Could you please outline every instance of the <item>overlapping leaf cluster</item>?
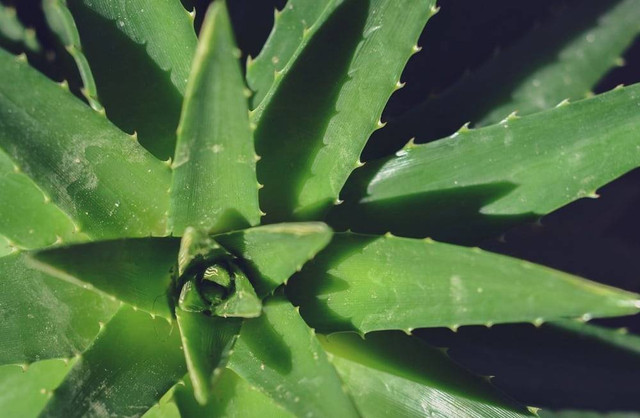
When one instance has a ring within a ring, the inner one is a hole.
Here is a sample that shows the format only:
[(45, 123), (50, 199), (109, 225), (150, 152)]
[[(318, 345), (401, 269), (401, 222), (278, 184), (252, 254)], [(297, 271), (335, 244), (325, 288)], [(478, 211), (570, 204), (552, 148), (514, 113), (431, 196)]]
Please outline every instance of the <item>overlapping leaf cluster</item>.
[[(78, 68), (84, 101), (29, 66), (26, 57), (0, 50), (0, 360), (0, 409), (11, 416), (352, 416), (523, 416), (532, 413), (410, 334), (417, 328), (547, 321), (635, 314), (640, 308), (639, 296), (519, 260), (460, 245), (500, 232), (518, 222), (544, 215), (577, 199), (593, 196), (599, 187), (640, 165), (640, 85), (626, 87), (572, 103), (565, 99), (583, 99), (640, 31), (640, 1), (622, 0), (606, 7), (586, 5), (564, 23), (561, 16), (440, 96), (429, 100), (384, 129), (390, 141), (429, 140), (470, 119), (482, 128), (470, 129), (468, 123), (453, 135), (420, 146), (411, 141), (398, 152), (363, 164), (359, 158), (372, 133), (385, 125), (379, 120), (388, 98), (403, 85), (400, 76), (426, 23), (438, 11), (434, 0), (291, 0), (276, 14), (274, 28), (258, 58), (248, 60), (244, 74), (225, 2), (214, 1), (196, 38), (192, 17), (178, 0), (42, 0), (47, 22)], [(0, 11), (2, 38), (34, 59), (42, 47), (4, 6)], [(588, 337), (608, 332), (589, 326), (557, 325)], [(532, 55), (518, 71), (504, 66)], [(612, 344), (639, 350), (619, 335)]]

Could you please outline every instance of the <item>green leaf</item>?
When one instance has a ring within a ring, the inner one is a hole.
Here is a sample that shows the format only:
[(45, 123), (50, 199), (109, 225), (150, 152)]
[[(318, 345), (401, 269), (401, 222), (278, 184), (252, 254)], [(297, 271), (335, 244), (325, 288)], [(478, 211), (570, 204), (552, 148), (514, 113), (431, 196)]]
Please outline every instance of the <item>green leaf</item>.
[(248, 227), (260, 223), (260, 211), (258, 205), (258, 186), (255, 173), (255, 156), (252, 133), (249, 124), (247, 102), (244, 92), (244, 83), (238, 58), (241, 52), (236, 48), (230, 21), (224, 2), (216, 2), (210, 8), (204, 23), (191, 77), (186, 91), (183, 111), (178, 132), (178, 139), (173, 166), (173, 179), (171, 198), (171, 229), (174, 235), (180, 235), (189, 225), (213, 233)]
[(190, 15), (183, 8), (179, 0), (155, 0), (152, 5), (146, 0), (129, 0), (125, 2), (106, 0), (67, 0), (68, 6), (74, 16), (84, 51), (93, 71), (101, 102), (105, 106), (107, 115), (120, 128), (130, 133), (137, 132), (140, 142), (156, 156), (165, 160), (173, 155), (182, 99), (186, 86), (197, 40)]
[(95, 242), (55, 248), (31, 254), (31, 264), (46, 273), (73, 284), (100, 292), (152, 314), (162, 316), (168, 320), (172, 320), (172, 272), (176, 264), (179, 242), (176, 238), (141, 238), (120, 240)]
[(194, 394), (199, 404), (206, 404), (214, 389), (219, 387), (220, 374), (225, 368), (241, 327), (243, 319), (237, 318), (224, 318), (213, 316), (209, 316), (199, 312), (190, 312), (180, 309), (176, 309), (176, 316), (179, 327), (189, 375), (194, 389)]
[(295, 272), (300, 270), (303, 264), (314, 257), (317, 253), (329, 243), (333, 232), (324, 223), (316, 223), (287, 223), (261, 226), (216, 236), (215, 240), (237, 257), (245, 261), (251, 273), (251, 279), (258, 295), (263, 297), (288, 280)]
[(531, 414), (524, 408), (492, 388), (489, 383), (456, 365), (442, 352), (430, 347), (413, 337), (406, 336), (399, 332), (379, 332), (370, 334), (364, 340), (352, 333), (343, 333), (319, 338), (324, 348), (333, 355), (332, 361), (343, 378), (363, 416), (370, 417), (387, 417), (391, 416), (414, 417), (434, 416), (477, 417), (519, 417)]
[(455, 333), (440, 329), (421, 330), (418, 335), (429, 343), (448, 348), (447, 353), (453, 360), (477, 373), (496, 376), (490, 381), (513, 396), (534, 405), (555, 410), (637, 410), (638, 400), (635, 384), (640, 371), (640, 337), (625, 333), (621, 330), (608, 329), (575, 321), (562, 321), (562, 326), (552, 323), (537, 327), (527, 324), (498, 325), (490, 328), (480, 327), (463, 327)]
[(577, 321), (566, 320), (549, 324), (550, 327), (566, 333), (595, 344), (601, 344), (611, 349), (621, 349), (638, 356), (638, 360), (640, 360), (640, 336), (631, 334), (625, 329), (613, 329)]
[(350, 202), (333, 214), (330, 222), (339, 228), (350, 228), (356, 232), (379, 233), (390, 231), (399, 235), (417, 237), (432, 236), (438, 239), (470, 241), (500, 231), (516, 222), (546, 214), (579, 198), (595, 196), (596, 189), (640, 165), (640, 85), (634, 85), (571, 104), (525, 117), (506, 120), (500, 124), (475, 130), (462, 130), (450, 137), (424, 145), (409, 145), (392, 157), (371, 163), (356, 173), (343, 193), (343, 198)]
[(283, 9), (275, 12), (274, 26), (270, 35), (256, 59), (247, 61), (247, 82), (255, 93), (252, 99), (254, 111), (252, 115), (253, 122), (258, 123), (262, 113), (276, 93), (280, 84), (315, 34), (323, 25), (333, 12), (344, 1), (340, 0), (289, 0)]
[[(34, 187), (23, 177), (9, 175), (11, 170), (24, 173), (42, 190), (40, 197), (44, 203), (52, 202), (73, 219), (75, 230), (84, 232), (94, 238), (110, 238), (128, 236), (164, 235), (169, 198), (168, 194), (170, 170), (106, 120), (68, 92), (22, 62), (4, 51), (0, 51), (0, 152), (5, 154), (0, 159), (0, 170), (3, 182), (25, 184), (27, 196), (31, 201), (36, 201)], [(0, 189), (0, 207), (15, 216), (18, 210), (24, 207), (15, 185)], [(1, 230), (2, 234), (13, 240), (14, 235), (23, 235), (33, 228), (26, 220), (17, 224), (10, 224), (11, 231)], [(36, 204), (27, 212), (35, 216), (53, 211)], [(57, 214), (55, 223), (65, 223)], [(62, 228), (68, 231), (68, 224)]]
[(23, 50), (36, 53), (41, 51), (41, 46), (37, 38), (34, 30), (25, 28), (18, 18), (15, 10), (0, 3), (0, 46), (14, 51)]
[(66, 0), (43, 0), (42, 7), (48, 25), (62, 43), (67, 52), (71, 55), (75, 62), (83, 84), (83, 93), (94, 110), (101, 111), (104, 109), (98, 100), (96, 86), (91, 69), (82, 49), (78, 32), (72, 15), (66, 5)]
[(187, 227), (184, 232), (181, 238), (181, 242), (178, 257), (178, 272), (179, 276), (183, 276), (186, 271), (196, 266), (204, 266), (209, 263), (215, 263), (217, 259), (226, 255), (226, 251), (212, 238), (204, 230)]
[(175, 402), (174, 401), (174, 394), (178, 385), (181, 385), (182, 381), (180, 381), (171, 389), (165, 393), (162, 397), (159, 402), (146, 412), (143, 416), (143, 418), (181, 418), (181, 415)]
[(257, 167), (259, 182), (266, 184), (260, 195), (260, 201), (269, 222), (297, 219), (316, 219), (338, 198), (338, 194), (350, 173), (358, 164), (359, 155), (371, 133), (379, 127), (379, 119), (387, 100), (398, 87), (398, 81), (405, 64), (414, 51), (415, 43), (429, 17), (435, 12), (433, 0), (356, 0), (342, 3), (318, 29), (299, 54), (261, 115), (255, 134), (257, 152), (262, 158)]
[(69, 362), (58, 359), (51, 359), (32, 364), (25, 370), (13, 365), (0, 366), (0, 410), (4, 416), (10, 417), (31, 418), (36, 418), (46, 404), (51, 393), (62, 381), (70, 369)]
[(263, 316), (245, 321), (228, 367), (249, 383), (270, 396), (276, 402), (296, 416), (352, 417), (358, 415), (350, 399), (343, 391), (339, 377), (329, 362), (313, 331), (305, 323), (294, 308), (283, 297), (273, 297), (264, 304)]
[(223, 417), (250, 417), (273, 418), (293, 418), (294, 416), (259, 390), (249, 384), (230, 369), (225, 369), (222, 374), (219, 382), (209, 402), (203, 406), (196, 402), (191, 385), (187, 381), (184, 387), (178, 386), (175, 392), (175, 401), (178, 406), (182, 418)]
[(375, 140), (381, 145), (403, 141), (399, 146), (415, 136), (420, 142), (439, 138), (454, 131), (465, 123), (471, 121), (473, 125), (489, 125), (500, 121), (512, 112), (517, 111), (519, 115), (525, 115), (551, 108), (565, 99), (576, 100), (586, 97), (604, 75), (622, 62), (620, 56), (640, 32), (640, 0), (623, 0), (614, 2), (583, 2), (571, 6), (528, 34), (440, 95), (427, 100), (389, 124)]
[(0, 236), (0, 258), (13, 253), (15, 250), (10, 241), (5, 237), (1, 235)]
[(11, 245), (22, 249), (39, 248), (62, 242), (69, 242), (87, 240), (86, 235), (80, 232), (72, 219), (56, 205), (52, 203), (38, 186), (14, 164), (7, 154), (0, 149), (0, 231)]
[(393, 329), (410, 330), (421, 327), (455, 327), (462, 325), (551, 320), (588, 314), (593, 317), (622, 315), (636, 313), (640, 307), (638, 295), (611, 288), (527, 262), (474, 249), (435, 242), (386, 236), (380, 237), (346, 233), (334, 235), (332, 243), (311, 262), (287, 285), (287, 293), (296, 305), (300, 305), (301, 313), (308, 323), (324, 332), (351, 330), (363, 333), (376, 330)]
[(0, 364), (28, 364), (35, 361), (53, 358), (69, 358), (81, 352), (89, 345), (100, 329), (100, 324), (107, 322), (117, 309), (118, 304), (92, 292), (49, 276), (27, 266), (24, 254), (17, 253), (0, 258), (0, 336)]
[(213, 313), (224, 318), (229, 317), (250, 318), (254, 318), (260, 315), (262, 311), (262, 304), (245, 274), (238, 268), (234, 268), (234, 287), (227, 299), (215, 308)]
[(41, 417), (128, 416), (140, 416), (160, 399), (186, 372), (179, 336), (164, 319), (154, 319), (146, 313), (134, 311), (131, 307), (123, 306), (95, 340), (93, 344), (79, 359), (61, 385), (54, 391), (53, 396), (42, 413)]

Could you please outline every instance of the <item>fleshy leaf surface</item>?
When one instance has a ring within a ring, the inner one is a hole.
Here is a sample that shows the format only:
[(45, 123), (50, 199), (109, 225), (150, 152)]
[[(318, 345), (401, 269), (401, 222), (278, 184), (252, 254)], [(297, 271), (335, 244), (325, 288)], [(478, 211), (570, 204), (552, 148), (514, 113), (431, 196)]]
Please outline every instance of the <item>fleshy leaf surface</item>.
[(17, 253), (0, 258), (0, 337), (0, 364), (28, 364), (35, 361), (53, 358), (70, 358), (82, 352), (99, 332), (100, 323), (106, 323), (116, 311), (119, 304), (107, 298), (72, 284), (62, 281), (31, 268), (27, 265), (24, 254)]
[(230, 369), (225, 369), (221, 375), (219, 383), (207, 404), (203, 406), (197, 403), (194, 397), (192, 388), (189, 382), (185, 382), (185, 386), (177, 387), (174, 396), (182, 418), (219, 417), (250, 417), (273, 418), (293, 418), (294, 416), (259, 390), (249, 384)]
[[(417, 237), (429, 236), (447, 240), (465, 240), (485, 236), (502, 230), (516, 222), (546, 214), (579, 198), (595, 196), (596, 189), (640, 165), (640, 83), (584, 100), (521, 118), (509, 118), (499, 124), (480, 129), (462, 130), (452, 136), (424, 145), (409, 145), (392, 157), (375, 161), (356, 172), (341, 196), (349, 202), (337, 209), (331, 218), (336, 227), (369, 233), (391, 232), (399, 235)], [(413, 222), (417, 217), (425, 221), (420, 224)]]
[(123, 306), (98, 336), (92, 345), (77, 361), (73, 368), (59, 387), (55, 389), (52, 397), (42, 413), (41, 417), (128, 416), (139, 417), (158, 401), (186, 372), (179, 334), (165, 319), (154, 319), (146, 313), (134, 310), (128, 306)]
[(257, 166), (259, 181), (265, 185), (260, 192), (260, 202), (268, 223), (296, 219), (317, 219), (336, 201), (339, 192), (352, 170), (357, 166), (360, 153), (371, 133), (379, 127), (379, 119), (387, 100), (398, 87), (398, 81), (405, 64), (415, 50), (415, 44), (428, 18), (435, 12), (433, 0), (358, 0), (345, 2), (338, 6), (316, 31), (287, 73), (269, 104), (261, 113), (255, 133), (257, 153), (262, 157)]
[(335, 370), (328, 360), (313, 330), (308, 327), (291, 304), (281, 296), (274, 296), (264, 303), (263, 316), (245, 321), (228, 367), (249, 383), (265, 393), (295, 416), (316, 416), (357, 417), (357, 411), (348, 396), (342, 389), (342, 384)]
[(17, 248), (24, 249), (39, 248), (62, 242), (70, 242), (86, 240), (86, 235), (80, 232), (73, 219), (48, 199), (41, 189), (28, 175), (20, 171), (7, 154), (0, 150), (0, 210), (0, 232), (5, 235), (8, 243)]
[(323, 332), (330, 332), (351, 330), (363, 333), (376, 330), (395, 329), (408, 330), (425, 327), (455, 327), (462, 325), (552, 320), (589, 314), (594, 317), (633, 314), (640, 308), (639, 296), (524, 261), (469, 248), (425, 240), (340, 233), (334, 235), (333, 242), (288, 283), (287, 294), (299, 308), (306, 321)]
[(158, 158), (165, 160), (173, 155), (182, 99), (186, 86), (197, 41), (192, 19), (178, 0), (129, 0), (125, 1), (99, 0), (68, 0), (67, 4), (72, 13), (82, 41), (83, 50), (91, 66), (101, 101), (109, 118), (122, 129), (130, 134), (137, 132), (140, 142)]
[(200, 404), (206, 404), (215, 387), (218, 391), (220, 375), (226, 366), (230, 354), (239, 333), (243, 320), (239, 318), (225, 318), (206, 315), (200, 312), (190, 312), (177, 308), (175, 312), (180, 331), (186, 362), (193, 388), (195, 397)]
[(244, 228), (259, 223), (258, 188), (255, 170), (256, 159), (253, 144), (253, 138), (249, 123), (247, 100), (244, 94), (245, 87), (238, 58), (240, 52), (235, 45), (231, 24), (224, 2), (216, 2), (209, 9), (203, 26), (190, 80), (186, 91), (183, 110), (178, 132), (178, 139), (173, 166), (173, 181), (171, 189), (171, 229), (175, 235), (179, 235), (189, 226), (202, 229), (212, 233)]
[(174, 400), (174, 395), (176, 391), (177, 386), (181, 385), (183, 381), (180, 381), (171, 389), (164, 394), (158, 403), (148, 410), (143, 416), (143, 418), (182, 418), (177, 406)]
[(94, 242), (44, 250), (31, 255), (31, 265), (48, 274), (76, 285), (102, 293), (152, 314), (160, 315), (169, 320), (173, 319), (172, 308), (172, 273), (176, 265), (179, 243), (176, 238), (142, 238)]
[(48, 25), (57, 36), (64, 47), (74, 60), (83, 84), (83, 93), (94, 110), (101, 111), (104, 109), (99, 102), (97, 95), (97, 88), (88, 62), (83, 52), (77, 28), (65, 0), (43, 0), (42, 7)]
[(476, 417), (522, 417), (531, 415), (526, 408), (507, 398), (479, 377), (474, 376), (453, 362), (442, 352), (428, 346), (417, 339), (398, 332), (378, 332), (367, 335), (366, 341), (352, 333), (342, 333), (320, 338), (323, 346), (332, 356), (332, 360), (364, 417), (386, 417), (393, 416), (414, 417), (435, 416)]
[[(0, 51), (0, 131), (0, 163), (4, 181), (27, 183), (23, 176), (10, 178), (7, 157), (13, 165), (14, 172), (25, 173), (41, 190), (42, 202), (55, 204), (74, 220), (74, 230), (83, 232), (94, 238), (111, 238), (127, 236), (165, 235), (169, 195), (170, 170), (98, 113), (92, 110), (66, 90), (6, 52)], [(15, 192), (15, 187), (0, 189), (1, 208), (10, 212), (23, 207), (19, 196), (8, 193)], [(19, 226), (11, 225), (12, 234), (33, 229), (20, 221)], [(35, 199), (32, 185), (26, 184), (30, 199)], [(29, 211), (35, 213), (48, 209), (35, 207)], [(13, 236), (3, 230), (3, 234), (12, 240)]]
[(320, 29), (338, 5), (343, 4), (343, 0), (289, 0), (283, 10), (275, 12), (274, 27), (259, 55), (254, 60), (249, 59), (247, 63), (247, 79), (249, 86), (254, 92), (252, 99), (253, 106), (252, 119), (255, 123), (259, 122), (262, 113), (276, 93), (282, 80), (286, 78), (288, 71), (294, 66), (297, 59), (303, 52), (318, 29)]
[(565, 99), (577, 100), (587, 97), (600, 79), (609, 71), (622, 63), (621, 55), (640, 32), (640, 0), (622, 0), (613, 2), (588, 1), (576, 4), (559, 13), (496, 56), (488, 60), (485, 64), (441, 94), (427, 100), (389, 123), (375, 140), (381, 147), (386, 143), (398, 143), (398, 148), (412, 138), (420, 142), (436, 139), (449, 134), (467, 122), (475, 126), (485, 126), (497, 123), (516, 110), (521, 116), (552, 108)]
[(250, 277), (259, 296), (264, 296), (271, 292), (278, 286), (287, 281), (295, 272), (300, 270), (303, 264), (314, 257), (317, 253), (329, 243), (333, 232), (323, 223), (315, 222), (313, 223), (289, 223), (266, 225), (215, 236), (215, 240), (237, 257), (246, 261), (247, 266), (252, 273)]
[(0, 410), (5, 417), (36, 418), (46, 404), (51, 393), (63, 380), (65, 376), (69, 371), (71, 362), (58, 359), (51, 359), (33, 363), (25, 370), (13, 365), (0, 366)]
[(238, 269), (234, 270), (234, 287), (227, 299), (215, 308), (214, 314), (224, 318), (230, 317), (249, 318), (254, 318), (260, 315), (262, 311), (262, 305), (246, 275)]

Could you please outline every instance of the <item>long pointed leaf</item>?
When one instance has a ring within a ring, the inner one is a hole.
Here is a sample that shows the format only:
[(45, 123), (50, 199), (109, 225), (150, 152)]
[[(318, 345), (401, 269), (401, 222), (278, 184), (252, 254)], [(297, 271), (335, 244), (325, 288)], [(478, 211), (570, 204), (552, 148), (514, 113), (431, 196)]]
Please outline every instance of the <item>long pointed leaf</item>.
[(187, 88), (175, 156), (172, 190), (171, 229), (175, 235), (180, 235), (189, 226), (213, 232), (223, 232), (258, 224), (260, 220), (260, 211), (258, 205), (258, 186), (255, 173), (255, 157), (252, 134), (249, 124), (247, 102), (244, 92), (244, 84), (238, 59), (239, 51), (236, 47), (226, 7), (224, 2), (216, 2), (210, 8), (204, 23), (190, 81)]
[(218, 385), (209, 402), (203, 406), (196, 402), (191, 385), (187, 381), (185, 386), (176, 388), (175, 399), (182, 418), (219, 417), (250, 417), (273, 418), (290, 418), (295, 417), (259, 390), (249, 384), (230, 369), (226, 369), (222, 374)]
[(561, 324), (555, 323), (546, 324), (539, 328), (525, 325), (500, 325), (489, 329), (482, 327), (465, 327), (454, 333), (443, 330), (422, 330), (419, 335), (430, 343), (448, 348), (447, 353), (457, 362), (478, 373), (495, 376), (492, 381), (496, 386), (508, 390), (511, 395), (523, 401), (546, 409), (557, 410), (569, 409), (611, 411), (619, 410), (638, 411), (640, 406), (635, 385), (637, 377), (640, 373), (640, 337), (618, 330), (572, 321), (562, 321)]
[(640, 308), (638, 295), (611, 288), (527, 262), (474, 249), (421, 240), (392, 237), (378, 237), (345, 233), (335, 235), (332, 243), (311, 262), (306, 264), (302, 271), (287, 287), (287, 293), (295, 304), (300, 305), (302, 315), (311, 325), (328, 332), (352, 330), (364, 333), (375, 330), (449, 326), (549, 320), (588, 314), (594, 317), (633, 314)]
[(0, 364), (26, 364), (39, 360), (54, 358), (69, 358), (81, 352), (89, 345), (100, 329), (100, 323), (106, 323), (117, 309), (119, 304), (99, 295), (72, 284), (64, 282), (28, 267), (24, 255), (19, 253), (0, 258), (0, 335)]
[(262, 113), (255, 133), (257, 153), (263, 157), (258, 164), (258, 180), (266, 185), (260, 194), (260, 201), (269, 222), (291, 219), (316, 219), (337, 200), (339, 192), (351, 171), (357, 166), (360, 153), (371, 133), (378, 127), (379, 119), (386, 102), (397, 86), (403, 67), (414, 51), (415, 43), (425, 23), (432, 14), (433, 0), (372, 0), (356, 0), (342, 3), (317, 30), (282, 81), (276, 93)]
[(441, 416), (470, 417), (519, 417), (531, 415), (526, 408), (510, 400), (493, 388), (485, 381), (456, 365), (441, 352), (422, 343), (414, 337), (410, 337), (397, 332), (370, 333), (365, 340), (352, 333), (335, 334), (321, 339), (324, 348), (335, 356), (331, 359), (347, 385), (363, 415), (369, 417), (401, 416), (406, 417)]
[(52, 359), (35, 363), (24, 370), (17, 366), (7, 365), (0, 367), (0, 409), (4, 417), (35, 418), (45, 406), (52, 392), (63, 380), (70, 369), (69, 363), (58, 359)]
[(329, 362), (313, 331), (307, 326), (294, 308), (283, 297), (274, 297), (264, 304), (263, 316), (245, 321), (229, 365), (232, 370), (251, 384), (267, 394), (276, 402), (297, 416), (324, 416), (349, 417), (358, 415), (349, 397), (343, 392), (342, 385), (335, 370)]
[(254, 61), (250, 59), (247, 63), (247, 80), (251, 88), (255, 93), (252, 98), (254, 111), (251, 119), (257, 124), (265, 108), (269, 106), (269, 102), (276, 94), (282, 80), (286, 79), (288, 71), (294, 66), (297, 59), (303, 52), (318, 29), (322, 27), (332, 13), (343, 1), (339, 0), (289, 0), (281, 12), (276, 10), (273, 29), (260, 53)]
[(16, 9), (0, 4), (0, 46), (14, 52), (22, 51), (26, 51), (35, 53), (40, 52), (42, 48), (33, 29), (26, 29), (17, 16)]
[(214, 316), (208, 316), (200, 312), (190, 312), (180, 309), (176, 309), (176, 317), (179, 326), (189, 374), (194, 390), (194, 394), (199, 404), (206, 404), (215, 385), (219, 383), (220, 374), (224, 369), (242, 324), (242, 318), (225, 318)]
[(246, 261), (252, 273), (253, 284), (259, 296), (264, 296), (271, 292), (278, 286), (287, 281), (295, 272), (300, 270), (305, 262), (311, 259), (323, 248), (329, 243), (333, 232), (323, 223), (285, 223), (261, 226), (216, 236), (215, 240), (236, 256)]
[(163, 319), (152, 319), (147, 313), (134, 311), (131, 307), (123, 306), (110, 322), (105, 327), (93, 344), (79, 359), (61, 385), (54, 391), (53, 396), (42, 413), (41, 417), (128, 416), (140, 416), (155, 403), (183, 376), (186, 371), (178, 332)]
[(196, 37), (191, 18), (178, 0), (129, 0), (125, 2), (108, 0), (66, 0), (75, 19), (84, 51), (93, 72), (101, 102), (105, 106), (107, 115), (117, 126), (130, 133), (137, 132), (140, 142), (156, 156), (165, 160), (173, 155), (181, 104), (196, 44)]
[(43, 0), (42, 5), (43, 11), (48, 24), (52, 31), (56, 34), (66, 50), (73, 58), (83, 83), (83, 92), (92, 108), (99, 111), (104, 110), (98, 100), (96, 84), (88, 62), (82, 50), (79, 35), (72, 15), (66, 5), (66, 0)]
[(176, 238), (142, 238), (136, 239), (94, 242), (50, 249), (32, 254), (32, 265), (48, 274), (77, 285), (103, 293), (152, 314), (160, 315), (167, 319), (172, 320), (172, 270), (176, 267), (179, 242)]
[[(500, 124), (475, 130), (462, 130), (453, 136), (424, 145), (408, 146), (393, 157), (376, 161), (355, 173), (342, 197), (351, 202), (332, 214), (332, 224), (359, 232), (380, 233), (390, 231), (399, 235), (417, 237), (431, 236), (448, 240), (471, 240), (502, 230), (516, 222), (546, 214), (579, 198), (594, 197), (596, 189), (640, 165), (640, 85), (634, 85), (526, 117), (506, 120)], [(413, 222), (420, 217), (421, 223)]]
[[(96, 238), (132, 236), (164, 235), (165, 229), (170, 171), (135, 142), (68, 92), (19, 60), (4, 51), (0, 51), (0, 155), (3, 151), (13, 163), (13, 170), (26, 174), (42, 189), (41, 201), (54, 203), (74, 220), (74, 228)], [(16, 195), (14, 187), (0, 189), (3, 210), (16, 211), (23, 207), (20, 194)], [(10, 239), (16, 234), (23, 234), (33, 228), (29, 224), (21, 222), (10, 226), (11, 233), (0, 231)], [(0, 162), (3, 181), (27, 183), (21, 176), (5, 179), (9, 171), (7, 160), (3, 155)], [(28, 184), (27, 191), (29, 199), (35, 199), (33, 186)], [(33, 215), (41, 210), (31, 209)]]
[(551, 108), (565, 99), (576, 100), (584, 98), (607, 72), (621, 63), (620, 56), (640, 32), (640, 2), (636, 0), (620, 0), (611, 2), (587, 1), (573, 4), (557, 16), (553, 16), (541, 27), (534, 30), (440, 95), (429, 99), (396, 120), (390, 122), (375, 140), (380, 146), (388, 148), (390, 143), (396, 143), (398, 148), (415, 136), (419, 142), (436, 139), (449, 134), (467, 122), (484, 126), (498, 122), (516, 110), (521, 116)]

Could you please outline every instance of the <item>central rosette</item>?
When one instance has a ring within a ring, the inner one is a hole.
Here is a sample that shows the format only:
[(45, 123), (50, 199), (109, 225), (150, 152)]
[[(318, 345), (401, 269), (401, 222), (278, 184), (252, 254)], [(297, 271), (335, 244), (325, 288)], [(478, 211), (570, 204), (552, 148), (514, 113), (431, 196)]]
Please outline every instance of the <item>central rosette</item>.
[(195, 312), (210, 316), (251, 318), (259, 316), (261, 312), (261, 301), (257, 296), (250, 281), (242, 268), (240, 260), (229, 253), (204, 232), (189, 227), (183, 235), (178, 260), (178, 274), (176, 279), (177, 309), (187, 312)]

